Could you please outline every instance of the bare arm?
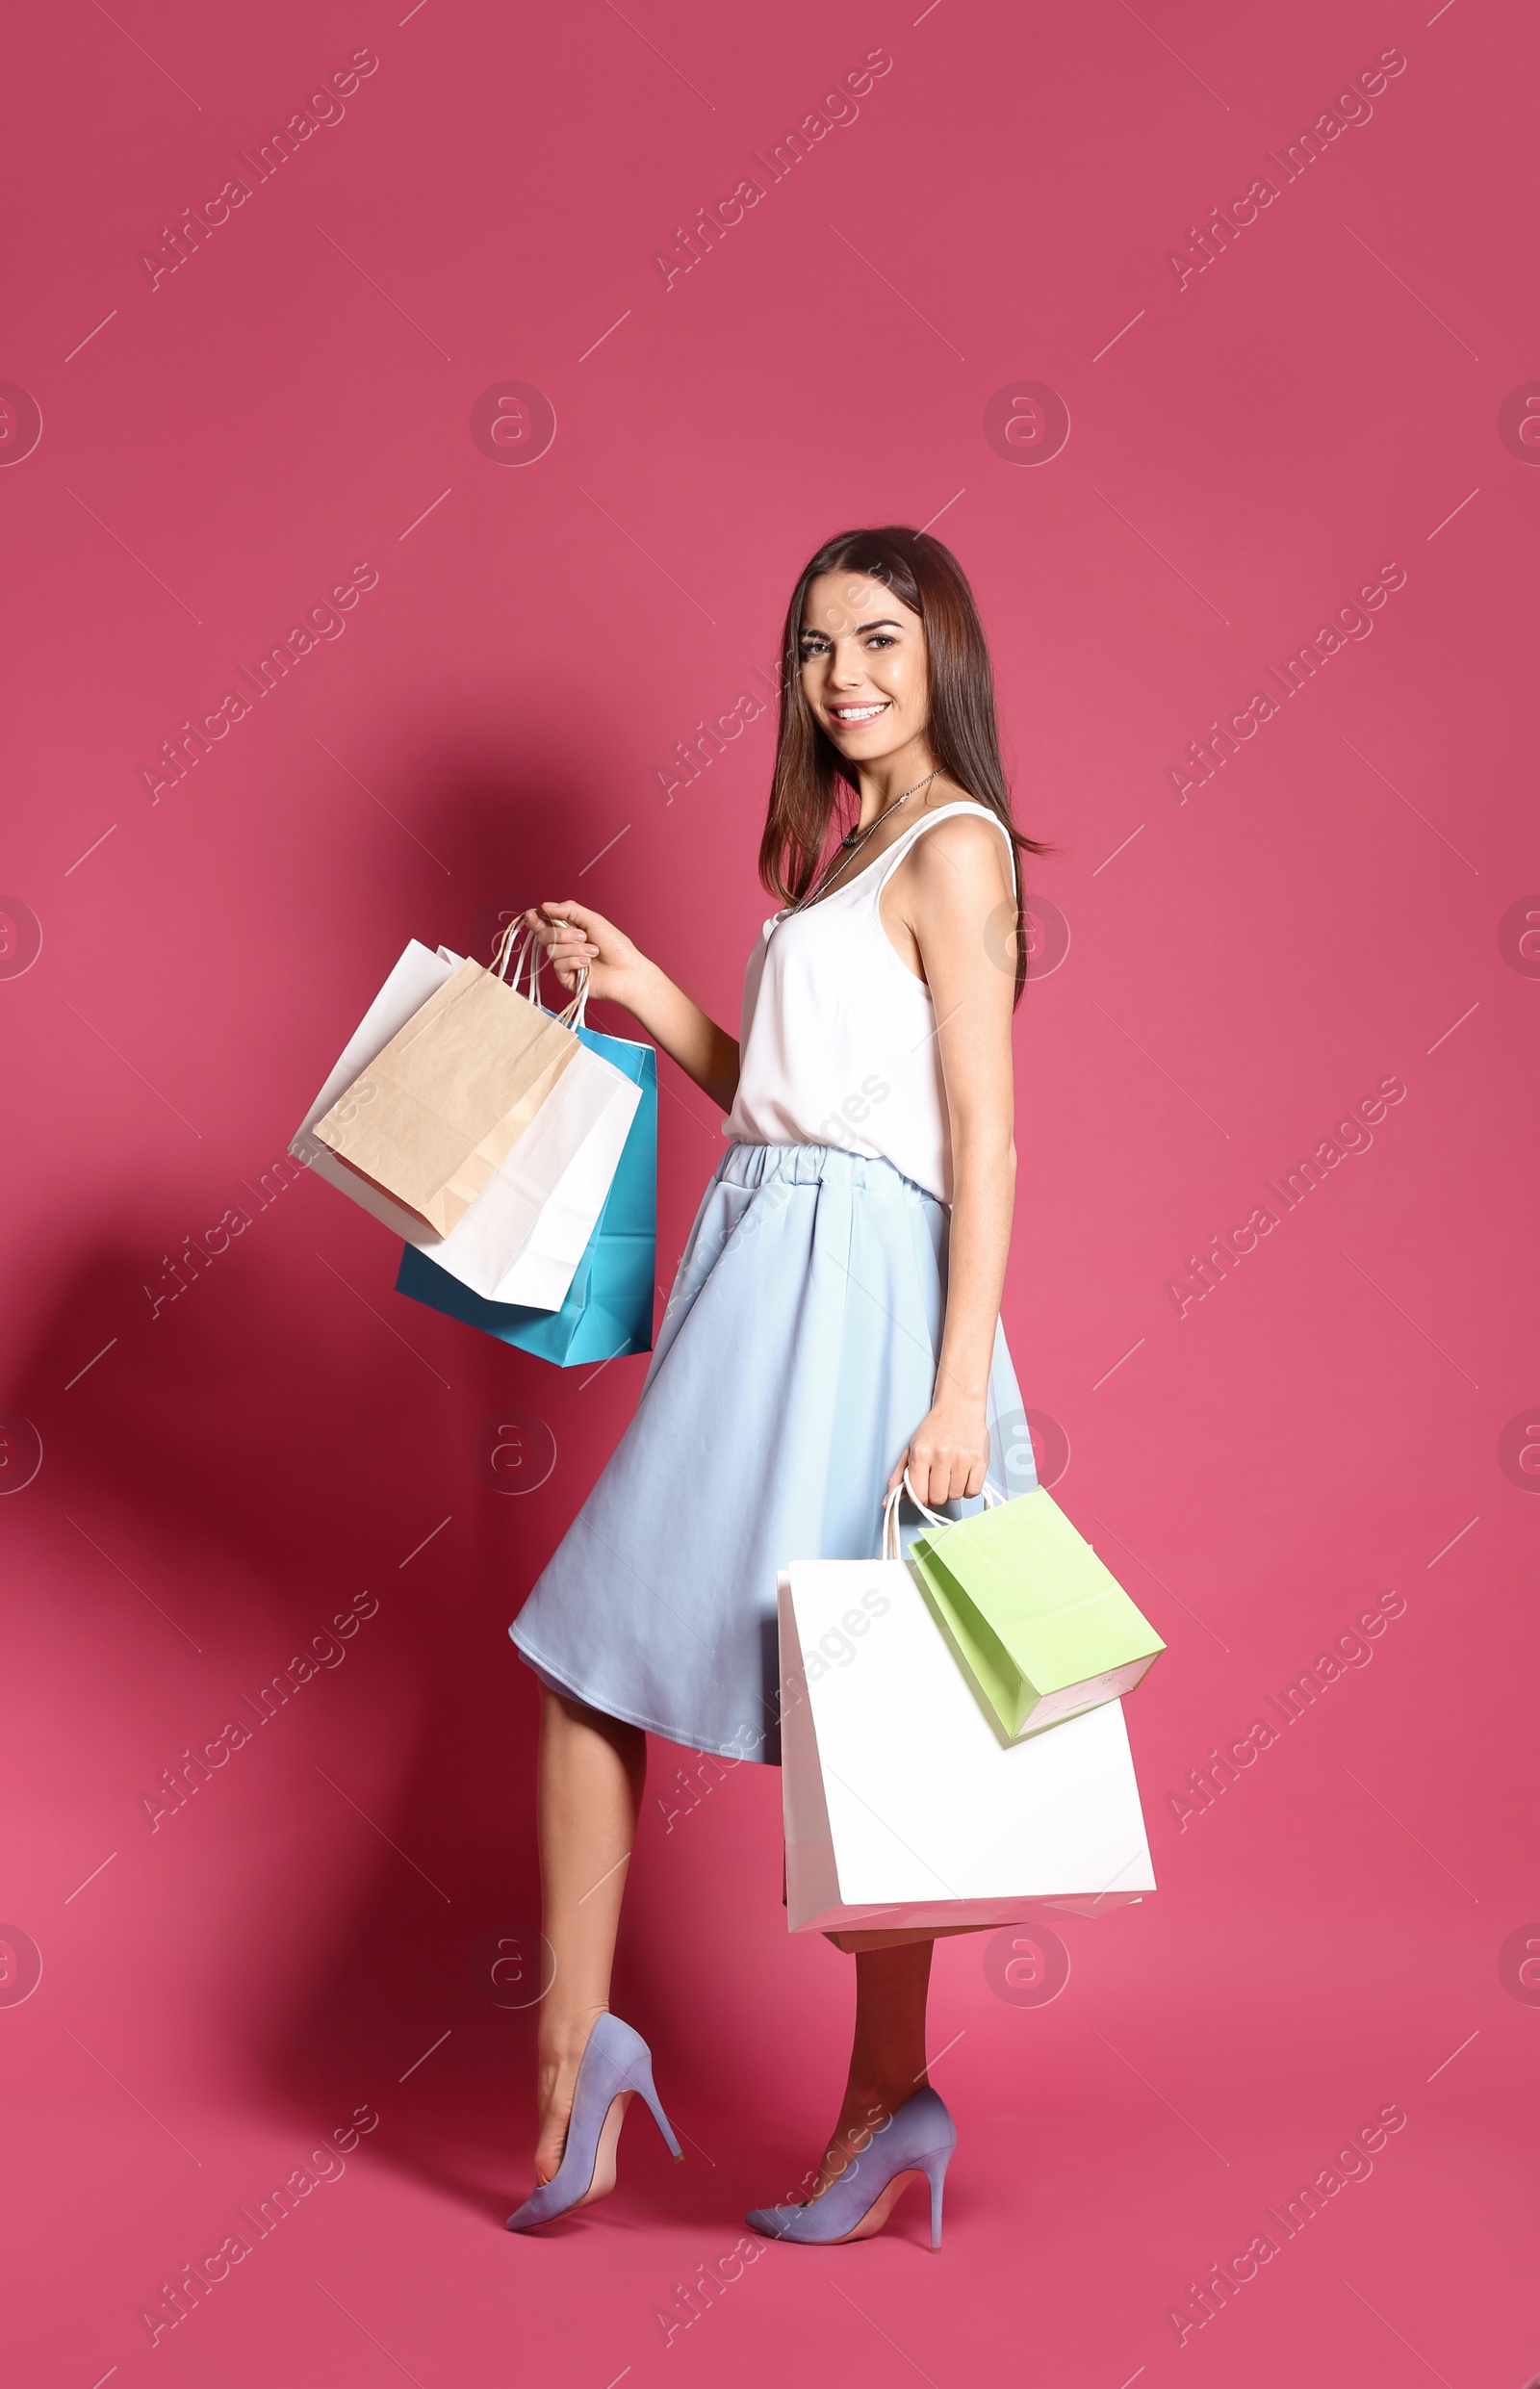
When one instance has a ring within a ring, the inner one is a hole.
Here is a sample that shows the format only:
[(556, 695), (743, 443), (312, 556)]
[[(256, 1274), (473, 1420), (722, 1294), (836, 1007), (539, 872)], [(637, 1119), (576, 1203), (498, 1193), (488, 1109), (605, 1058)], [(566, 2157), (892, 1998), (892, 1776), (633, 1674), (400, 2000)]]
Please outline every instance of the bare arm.
[(1015, 1175), (1012, 1033), (1013, 975), (994, 959), (985, 933), (990, 914), (1014, 893), (1005, 843), (992, 826), (958, 816), (925, 835), (895, 872), (883, 905), (899, 938), (911, 937), (933, 996), (951, 1134), (953, 1187), (945, 1320), (932, 1405), (888, 1482), (901, 1483), (906, 1467), (914, 1489), (928, 1504), (979, 1494), (989, 1458), (987, 1406), (988, 1379), (1012, 1226)]
[(581, 967), (589, 971), (589, 993), (596, 1000), (616, 1002), (630, 1012), (647, 1034), (725, 1112), (732, 1109), (739, 1075), (739, 1045), (611, 923), (590, 909), (567, 900), (526, 911), (523, 920), (544, 945), (561, 985), (572, 990)]

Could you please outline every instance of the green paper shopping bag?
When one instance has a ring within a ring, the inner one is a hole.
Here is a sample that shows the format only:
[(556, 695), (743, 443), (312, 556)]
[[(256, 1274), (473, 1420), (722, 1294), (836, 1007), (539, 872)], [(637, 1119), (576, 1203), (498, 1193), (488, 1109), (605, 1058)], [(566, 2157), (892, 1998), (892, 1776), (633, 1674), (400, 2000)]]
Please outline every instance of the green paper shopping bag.
[(923, 1592), (955, 1656), (1008, 1742), (1017, 1740), (1127, 1693), (1140, 1682), (1166, 1644), (1050, 1495), (1040, 1487), (1009, 1502), (985, 1489), (989, 1507), (954, 1525), (926, 1511), (932, 1527), (915, 1537), (911, 1555)]

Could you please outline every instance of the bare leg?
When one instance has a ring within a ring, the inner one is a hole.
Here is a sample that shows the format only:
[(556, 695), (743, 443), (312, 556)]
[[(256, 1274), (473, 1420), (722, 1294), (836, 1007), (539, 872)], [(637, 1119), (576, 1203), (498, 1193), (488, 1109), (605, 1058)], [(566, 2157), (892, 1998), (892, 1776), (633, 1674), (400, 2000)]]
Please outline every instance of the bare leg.
[(555, 1957), (555, 1973), (541, 2008), (539, 2031), (539, 2120), (535, 2171), (538, 2184), (552, 2179), (561, 2161), (578, 2064), (596, 2017), (608, 2007), (612, 1959), (646, 1768), (645, 1733), (544, 1687), (539, 1769), (539, 1837), (543, 1889), (543, 1930)]
[(928, 1939), (896, 1948), (860, 1951), (856, 1956), (857, 2002), (854, 2040), (846, 2090), (835, 2131), (806, 2195), (814, 2198), (824, 2191), (895, 2112), (926, 2083), (925, 2022), (933, 1943)]

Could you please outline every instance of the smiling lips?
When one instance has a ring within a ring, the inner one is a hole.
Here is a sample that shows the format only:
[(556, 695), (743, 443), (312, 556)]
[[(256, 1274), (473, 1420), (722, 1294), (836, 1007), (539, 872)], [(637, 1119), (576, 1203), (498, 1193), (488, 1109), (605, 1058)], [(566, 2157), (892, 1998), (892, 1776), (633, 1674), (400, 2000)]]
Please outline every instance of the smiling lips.
[(890, 701), (882, 701), (875, 704), (864, 705), (832, 706), (828, 708), (832, 718), (843, 727), (851, 728), (863, 726), (873, 721), (889, 706)]

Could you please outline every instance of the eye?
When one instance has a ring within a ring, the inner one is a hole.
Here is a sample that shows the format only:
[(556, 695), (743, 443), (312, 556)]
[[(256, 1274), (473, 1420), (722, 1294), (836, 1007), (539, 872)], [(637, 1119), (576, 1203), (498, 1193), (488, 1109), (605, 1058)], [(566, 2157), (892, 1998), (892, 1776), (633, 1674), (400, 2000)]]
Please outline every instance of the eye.
[(879, 649), (885, 649), (896, 643), (894, 635), (883, 632), (873, 634), (868, 638), (867, 645), (872, 648)]

